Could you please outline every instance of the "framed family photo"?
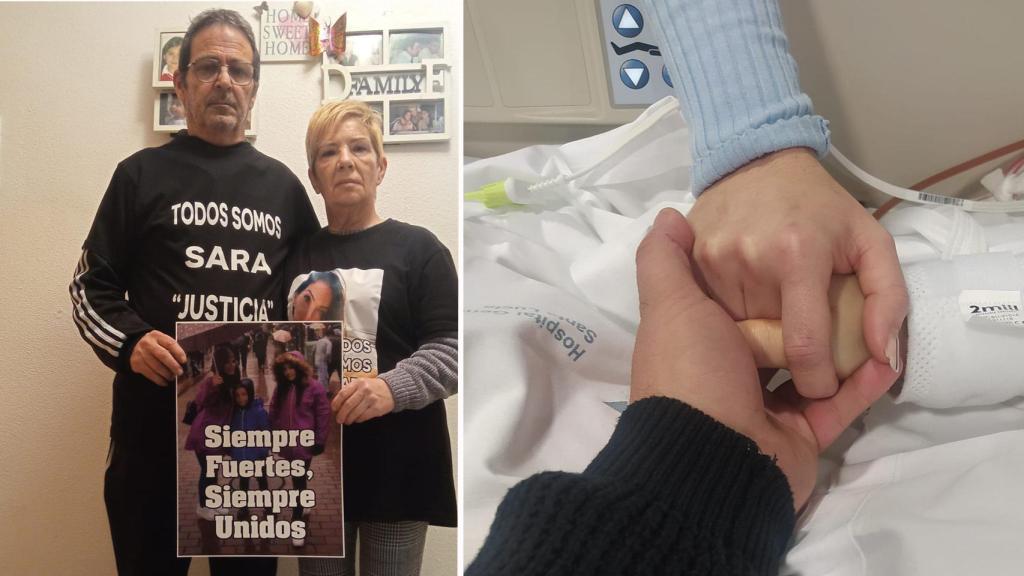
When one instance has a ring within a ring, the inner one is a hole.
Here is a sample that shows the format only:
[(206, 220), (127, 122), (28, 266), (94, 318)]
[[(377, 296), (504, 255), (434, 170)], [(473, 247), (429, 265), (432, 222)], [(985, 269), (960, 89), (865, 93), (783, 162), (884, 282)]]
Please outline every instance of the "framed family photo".
[(400, 26), (393, 28), (355, 30), (347, 32), (345, 52), (338, 58), (325, 53), (322, 61), (323, 83), (323, 102), (335, 99), (353, 99), (363, 101), (381, 114), (384, 143), (399, 143), (441, 141), (451, 139), (446, 121), (449, 116), (447, 107), (449, 79), (452, 69), (447, 57), (448, 45), (448, 26), (443, 23), (425, 23), (418, 26)]
[(173, 74), (177, 71), (181, 46), (186, 30), (176, 29), (161, 29), (157, 34), (153, 65), (153, 87), (160, 88), (173, 88)]
[(425, 60), (445, 58), (445, 40), (444, 27), (431, 28), (401, 29), (391, 31), (389, 35), (389, 64), (401, 64), (418, 63)]
[(186, 128), (186, 122), (184, 106), (172, 89), (171, 91), (158, 91), (154, 104), (154, 131), (159, 132), (174, 132)]
[(384, 36), (383, 31), (370, 31), (368, 32), (350, 32), (346, 34), (346, 50), (337, 59), (333, 54), (328, 55), (329, 61), (345, 66), (377, 66), (383, 64)]
[(427, 141), (447, 138), (446, 113), (445, 107), (446, 99), (391, 100), (388, 104), (387, 125), (385, 129), (387, 140), (396, 142), (407, 141)]

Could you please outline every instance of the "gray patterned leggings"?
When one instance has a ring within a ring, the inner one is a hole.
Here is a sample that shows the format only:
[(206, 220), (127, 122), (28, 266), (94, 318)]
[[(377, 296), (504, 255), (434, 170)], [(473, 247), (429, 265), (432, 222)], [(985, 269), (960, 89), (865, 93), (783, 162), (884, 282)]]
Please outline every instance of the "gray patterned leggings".
[(345, 522), (345, 537), (346, 559), (299, 558), (300, 576), (355, 576), (355, 562), (357, 533), (359, 542), (360, 576), (419, 576), (428, 524), (424, 522), (405, 521), (401, 522)]

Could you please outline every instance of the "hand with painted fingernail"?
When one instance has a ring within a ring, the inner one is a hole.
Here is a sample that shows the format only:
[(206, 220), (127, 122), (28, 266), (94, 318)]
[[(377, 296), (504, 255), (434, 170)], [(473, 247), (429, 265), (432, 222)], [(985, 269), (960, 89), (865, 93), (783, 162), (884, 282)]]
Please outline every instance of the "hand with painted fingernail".
[(752, 352), (739, 328), (723, 307), (706, 295), (695, 280), (692, 255), (694, 235), (686, 219), (673, 209), (662, 210), (637, 252), (637, 273), (641, 319), (634, 350), (631, 379), (631, 402), (652, 396), (664, 396), (684, 402), (753, 440), (764, 454), (772, 456), (789, 481), (798, 510), (807, 499), (815, 482), (818, 453), (830, 444), (893, 383), (896, 377), (887, 364), (870, 358), (828, 399), (807, 399), (788, 386), (767, 394), (761, 387)]
[[(864, 337), (863, 327), (864, 297), (860, 290), (856, 277), (851, 275), (833, 276), (828, 295), (831, 323), (831, 333), (830, 346), (837, 377), (842, 381), (848, 378), (872, 356)], [(752, 319), (736, 322), (753, 352), (757, 368), (790, 368), (785, 353), (781, 321), (768, 319)], [(904, 324), (902, 335), (894, 342), (895, 350), (885, 352), (890, 359), (890, 368), (898, 374), (902, 373), (906, 345)]]
[(894, 372), (899, 368), (898, 334), (907, 313), (909, 298), (891, 235), (824, 170), (811, 151), (801, 148), (781, 150), (750, 163), (704, 190), (688, 216), (695, 234), (694, 257), (697, 280), (734, 320), (769, 319), (780, 320), (783, 351), (798, 393), (809, 398), (824, 398), (836, 393), (840, 386), (833, 360), (829, 289), (833, 275), (854, 275), (864, 298), (862, 320), (863, 339), (872, 358), (891, 367)]

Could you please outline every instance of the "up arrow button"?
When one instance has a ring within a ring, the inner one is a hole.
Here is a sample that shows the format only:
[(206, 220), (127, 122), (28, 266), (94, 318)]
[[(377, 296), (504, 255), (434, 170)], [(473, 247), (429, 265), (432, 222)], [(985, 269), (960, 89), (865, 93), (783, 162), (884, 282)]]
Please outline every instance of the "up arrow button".
[(642, 32), (644, 23), (643, 18), (639, 10), (631, 4), (621, 4), (613, 12), (612, 22), (615, 29), (619, 34), (625, 37), (630, 38), (636, 37)]

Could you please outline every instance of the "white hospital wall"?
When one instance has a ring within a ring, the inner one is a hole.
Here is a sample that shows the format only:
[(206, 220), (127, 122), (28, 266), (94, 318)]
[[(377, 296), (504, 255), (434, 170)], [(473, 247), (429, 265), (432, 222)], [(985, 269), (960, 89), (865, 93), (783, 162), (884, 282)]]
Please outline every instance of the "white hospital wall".
[[(0, 3), (0, 267), (0, 363), (6, 374), (0, 378), (0, 569), (0, 574), (34, 575), (41, 574), (93, 575), (114, 573), (114, 562), (102, 498), (102, 479), (109, 427), (111, 372), (100, 364), (72, 324), (67, 287), (91, 221), (116, 163), (141, 148), (163, 144), (169, 137), (151, 131), (154, 91), (150, 84), (155, 28), (187, 25), (188, 17), (212, 5), (207, 3), (111, 3), (18, 4)], [(460, 102), (452, 99), (448, 121), (453, 140), (443, 143), (388, 145), (389, 171), (379, 191), (380, 214), (425, 226), (435, 232), (457, 257), (458, 136), (461, 123)], [(257, 148), (285, 163), (308, 185), (303, 145), (305, 127), (321, 96), (319, 68), (312, 63), (264, 63), (258, 101), (260, 110)], [(346, 4), (350, 29), (369, 21), (387, 21), (390, 25), (447, 22), (456, 82), (460, 80), (460, 4), (455, 0), (425, 3), (414, 0), (370, 0)], [(456, 530), (430, 529), (424, 575), (456, 573)], [(239, 10), (255, 27), (254, 1), (218, 5)], [(448, 404), (453, 450), (457, 426), (457, 404), (453, 398)], [(283, 560), (279, 574), (296, 574), (295, 560)], [(207, 574), (206, 561), (196, 561), (192, 574)], [(309, 194), (322, 220), (326, 222), (319, 196)]]
[[(883, 180), (907, 186), (969, 159), (1024, 138), (1024, 50), (1020, 50), (1020, 24), (1024, 19), (1024, 4), (1018, 0), (989, 0), (985, 2), (963, 2), (959, 0), (861, 0), (856, 2), (781, 0), (786, 30), (799, 67), (801, 85), (813, 99), (817, 111), (832, 122), (833, 141), (850, 159)], [(977, 181), (984, 172), (976, 172), (935, 189), (947, 194), (965, 188), (977, 188)]]

